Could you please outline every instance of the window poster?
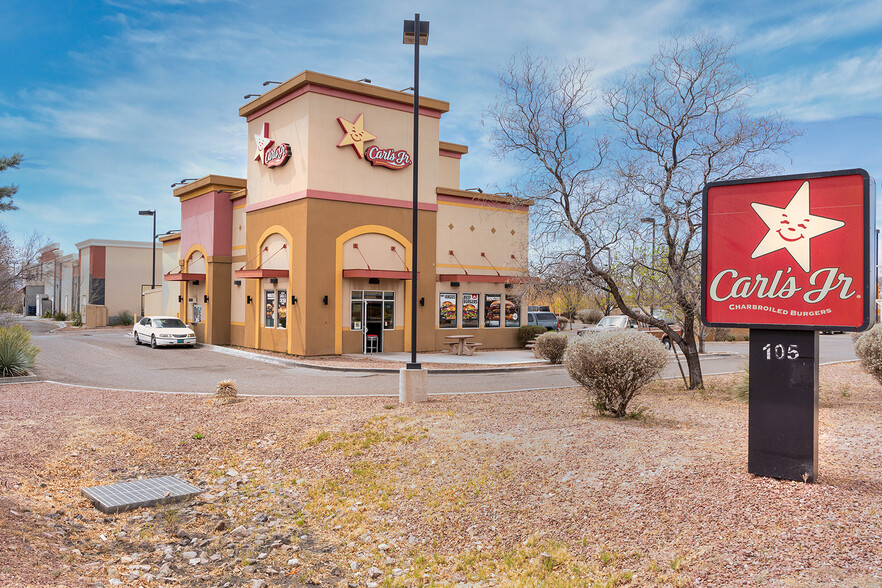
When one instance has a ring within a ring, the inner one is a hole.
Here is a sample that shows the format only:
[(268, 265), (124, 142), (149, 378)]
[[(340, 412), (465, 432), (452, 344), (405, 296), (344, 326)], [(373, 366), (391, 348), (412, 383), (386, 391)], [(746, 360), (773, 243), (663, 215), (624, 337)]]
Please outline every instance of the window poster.
[(275, 290), (265, 290), (265, 327), (274, 328), (275, 302)]
[(474, 294), (464, 293), (462, 296), (462, 328), (475, 328), (479, 327), (479, 294)]
[(202, 306), (194, 303), (193, 306), (193, 323), (201, 323), (203, 319), (202, 318)]
[(278, 328), (286, 328), (287, 324), (287, 290), (278, 290)]
[(439, 298), (439, 328), (456, 328), (457, 324), (457, 293), (440, 293)]
[(485, 294), (484, 299), (484, 327), (500, 327), (500, 316), (501, 294)]
[(520, 296), (512, 295), (505, 295), (505, 327), (521, 327), (521, 301)]
[(362, 318), (363, 302), (360, 300), (351, 300), (351, 330), (356, 331), (362, 329)]

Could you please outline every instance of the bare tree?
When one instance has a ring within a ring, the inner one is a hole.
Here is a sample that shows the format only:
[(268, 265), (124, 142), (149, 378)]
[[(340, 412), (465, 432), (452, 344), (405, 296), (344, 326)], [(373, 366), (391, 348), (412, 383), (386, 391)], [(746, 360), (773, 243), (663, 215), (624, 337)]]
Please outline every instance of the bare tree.
[(29, 280), (36, 277), (37, 261), (40, 249), (48, 243), (48, 239), (36, 231), (27, 236), (22, 243), (15, 243), (4, 227), (0, 224), (0, 308), (7, 310), (15, 308), (20, 302), (18, 292)]
[[(516, 189), (537, 201), (531, 217), (540, 255), (570, 265), (576, 260), (585, 278), (601, 284), (624, 314), (664, 330), (685, 355), (690, 375), (689, 388), (702, 387), (703, 383), (694, 331), (699, 311), (698, 265), (700, 261), (701, 195), (706, 182), (768, 174), (775, 169), (766, 160), (770, 153), (783, 150), (796, 134), (781, 117), (752, 117), (746, 107), (752, 92), (750, 78), (735, 63), (733, 45), (703, 34), (662, 44), (645, 70), (632, 72), (601, 95), (609, 140), (590, 134), (587, 119), (598, 93), (590, 84), (591, 68), (579, 59), (554, 70), (548, 60), (531, 58), (527, 53), (515, 58), (500, 80), (502, 99), (488, 111), (496, 125), (493, 137), (498, 154), (513, 156), (526, 166)], [(661, 291), (682, 322), (682, 337), (665, 322), (647, 311)], [(639, 219), (649, 216), (656, 219), (661, 233), (652, 255), (646, 255), (646, 229)]]

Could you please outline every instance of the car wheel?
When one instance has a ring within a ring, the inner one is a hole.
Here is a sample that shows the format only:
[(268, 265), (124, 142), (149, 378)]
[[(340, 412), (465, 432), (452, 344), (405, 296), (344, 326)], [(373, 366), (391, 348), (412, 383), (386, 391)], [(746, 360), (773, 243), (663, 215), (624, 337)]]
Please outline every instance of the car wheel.
[(672, 346), (670, 339), (668, 337), (664, 337), (666, 338), (663, 338), (662, 343), (665, 349), (667, 350), (671, 350)]
[(151, 348), (156, 349), (157, 347), (157, 345), (155, 335), (152, 335), (151, 338), (151, 343), (150, 341)]
[(141, 341), (140, 340), (139, 335), (136, 330), (135, 332), (133, 332), (134, 341), (136, 345), (141, 345)]

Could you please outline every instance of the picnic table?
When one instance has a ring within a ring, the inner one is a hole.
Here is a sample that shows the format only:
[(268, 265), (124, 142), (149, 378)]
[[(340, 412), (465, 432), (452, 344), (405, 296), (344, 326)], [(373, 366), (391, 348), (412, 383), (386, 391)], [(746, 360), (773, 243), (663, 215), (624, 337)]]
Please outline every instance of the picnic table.
[(451, 352), (457, 355), (464, 355), (471, 356), (476, 348), (483, 344), (476, 342), (471, 342), (468, 340), (474, 338), (474, 335), (449, 335), (444, 338), (449, 340), (445, 342), (451, 346)]

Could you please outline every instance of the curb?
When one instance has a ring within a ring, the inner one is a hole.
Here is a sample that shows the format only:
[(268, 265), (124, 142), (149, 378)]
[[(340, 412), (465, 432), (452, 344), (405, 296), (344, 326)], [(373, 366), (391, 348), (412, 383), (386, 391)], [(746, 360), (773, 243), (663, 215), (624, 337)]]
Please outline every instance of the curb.
[[(215, 352), (254, 360), (285, 367), (296, 367), (323, 371), (346, 372), (378, 373), (385, 374), (399, 373), (402, 368), (373, 368), (328, 366), (312, 364), (298, 361), (274, 357), (227, 347), (200, 343), (199, 346)], [(428, 369), (429, 374), (497, 373), (530, 371), (537, 370), (562, 369), (562, 365), (537, 364), (536, 366), (525, 366), (490, 368), (460, 369), (445, 368), (435, 369)]]
[(29, 383), (42, 381), (41, 377), (31, 374), (33, 375), (10, 377), (0, 377), (0, 385), (10, 384), (25, 383)]

